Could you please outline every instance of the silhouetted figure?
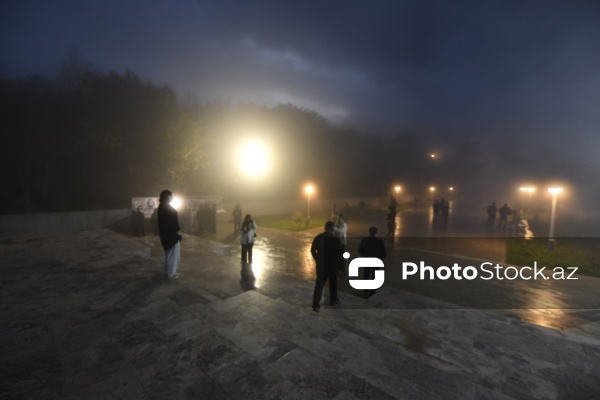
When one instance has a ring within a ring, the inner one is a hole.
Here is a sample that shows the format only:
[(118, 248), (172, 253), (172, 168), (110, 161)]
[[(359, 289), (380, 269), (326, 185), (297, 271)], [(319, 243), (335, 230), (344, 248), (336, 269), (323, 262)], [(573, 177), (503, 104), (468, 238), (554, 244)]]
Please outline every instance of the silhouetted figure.
[(393, 195), (390, 196), (390, 201), (389, 206), (393, 208), (396, 212), (397, 209), (397, 205), (398, 203), (397, 201)]
[(449, 212), (450, 209), (449, 202), (444, 200), (445, 199), (441, 199), (441, 208), (440, 212), (441, 212), (442, 223), (446, 225), (448, 224)]
[(432, 223), (435, 224), (438, 222), (442, 204), (440, 199), (435, 199), (432, 205), (433, 211), (433, 216)]
[(165, 252), (165, 261), (164, 266), (165, 274), (168, 279), (176, 279), (179, 277), (178, 270), (178, 266), (180, 258), (180, 243), (182, 238), (178, 221), (178, 216), (177, 212), (170, 204), (173, 198), (172, 192), (168, 190), (163, 190), (160, 195), (158, 211), (158, 226), (161, 244)]
[(387, 228), (388, 230), (386, 236), (394, 236), (395, 228), (395, 226), (396, 210), (390, 206), (388, 206), (388, 213), (386, 217)]
[(311, 248), (311, 252), (316, 264), (316, 279), (313, 297), (313, 311), (319, 312), (323, 289), (328, 279), (329, 281), (330, 305), (335, 305), (339, 303), (337, 296), (337, 277), (343, 275), (344, 259), (342, 254), (340, 241), (334, 234), (334, 223), (328, 220), (325, 225), (325, 231), (314, 238)]
[(249, 214), (245, 216), (245, 217), (240, 230), (242, 234), (240, 241), (242, 249), (241, 258), (242, 263), (252, 262), (252, 251), (255, 238), (255, 231), (257, 226), (252, 219), (251, 215)]
[(145, 234), (145, 217), (142, 211), (142, 206), (138, 206), (135, 210), (132, 210), (131, 219), (133, 235), (137, 237), (143, 237)]
[[(372, 257), (377, 258), (383, 261), (387, 254), (386, 248), (383, 240), (378, 237), (377, 236), (378, 229), (374, 226), (369, 228), (369, 236), (362, 239), (359, 245), (358, 250), (361, 257)], [(363, 279), (368, 280), (374, 279), (374, 268), (363, 268)], [(368, 298), (374, 294), (376, 290), (370, 289), (372, 290), (364, 290), (365, 297)]]
[(488, 217), (487, 224), (488, 227), (493, 227), (494, 225), (495, 220), (497, 211), (496, 203), (494, 201), (492, 204), (487, 207), (487, 213)]
[(507, 224), (507, 220), (508, 216), (512, 214), (512, 211), (508, 206), (506, 202), (498, 211), (499, 217), (500, 215), (500, 220), (498, 226), (498, 228), (503, 229), (505, 229)]
[(232, 212), (234, 228), (234, 235), (237, 235), (241, 227), (242, 215), (242, 210), (239, 203), (237, 203), (234, 208), (233, 212)]

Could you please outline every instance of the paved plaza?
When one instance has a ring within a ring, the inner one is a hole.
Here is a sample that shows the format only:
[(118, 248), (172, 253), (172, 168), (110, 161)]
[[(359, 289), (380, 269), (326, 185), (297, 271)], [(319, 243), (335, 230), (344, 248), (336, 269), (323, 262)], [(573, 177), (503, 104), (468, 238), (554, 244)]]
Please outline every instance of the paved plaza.
[[(342, 309), (322, 308), (318, 315), (310, 309), (315, 268), (306, 247), (318, 230), (296, 233), (260, 228), (252, 267), (241, 267), (236, 239), (221, 234), (213, 240), (186, 235), (182, 243), (181, 278), (170, 282), (163, 277), (162, 252), (156, 237), (131, 238), (105, 229), (64, 235), (0, 239), (0, 329), (2, 352), (0, 395), (4, 399), (600, 399), (600, 333), (597, 310), (529, 310), (529, 319), (523, 316), (524, 310), (474, 310), (386, 285), (369, 300), (341, 291)], [(557, 324), (558, 320), (573, 321), (568, 312), (585, 314), (578, 324)], [(600, 281), (589, 277), (584, 285), (592, 292)]]

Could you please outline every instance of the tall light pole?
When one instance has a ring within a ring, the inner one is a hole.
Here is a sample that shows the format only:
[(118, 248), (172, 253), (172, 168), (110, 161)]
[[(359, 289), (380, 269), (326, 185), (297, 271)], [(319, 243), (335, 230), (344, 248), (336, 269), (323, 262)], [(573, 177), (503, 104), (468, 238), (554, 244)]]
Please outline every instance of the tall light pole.
[(313, 194), (314, 189), (311, 185), (307, 185), (305, 188), (307, 195), (307, 225), (309, 224), (310, 216), (310, 199), (312, 192)]
[(551, 215), (550, 228), (548, 242), (548, 249), (551, 250), (554, 248), (554, 235), (555, 219), (557, 199), (559, 194), (563, 192), (563, 188), (548, 188), (548, 190), (552, 195), (552, 204)]

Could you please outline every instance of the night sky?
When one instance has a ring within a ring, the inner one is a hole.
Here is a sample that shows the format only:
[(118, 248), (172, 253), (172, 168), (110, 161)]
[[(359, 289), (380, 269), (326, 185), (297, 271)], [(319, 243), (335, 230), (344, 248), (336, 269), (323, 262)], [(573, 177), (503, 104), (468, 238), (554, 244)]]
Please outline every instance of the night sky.
[[(199, 101), (241, 101), (269, 105), (289, 103), (316, 111), (335, 124), (382, 133), (410, 131), (448, 142), (472, 137), (491, 147), (509, 144), (536, 157), (561, 158), (561, 165), (575, 175), (581, 170), (595, 177), (600, 168), (596, 154), (600, 144), (600, 1), (346, 1), (199, 1), (185, 0), (163, 1), (3, 1), (0, 7), (0, 73), (9, 78), (32, 74), (55, 75), (69, 50), (76, 50), (98, 70), (123, 72), (128, 68), (145, 79), (174, 88), (182, 100), (191, 94)], [(590, 182), (593, 191), (597, 182)]]

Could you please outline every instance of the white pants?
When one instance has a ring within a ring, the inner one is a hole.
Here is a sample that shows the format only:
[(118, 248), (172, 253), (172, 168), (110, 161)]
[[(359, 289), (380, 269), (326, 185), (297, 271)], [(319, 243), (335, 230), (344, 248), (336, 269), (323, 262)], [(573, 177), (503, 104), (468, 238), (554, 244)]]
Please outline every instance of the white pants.
[(180, 242), (177, 242), (174, 246), (166, 250), (165, 251), (165, 260), (164, 267), (167, 278), (171, 278), (176, 275), (180, 258)]

